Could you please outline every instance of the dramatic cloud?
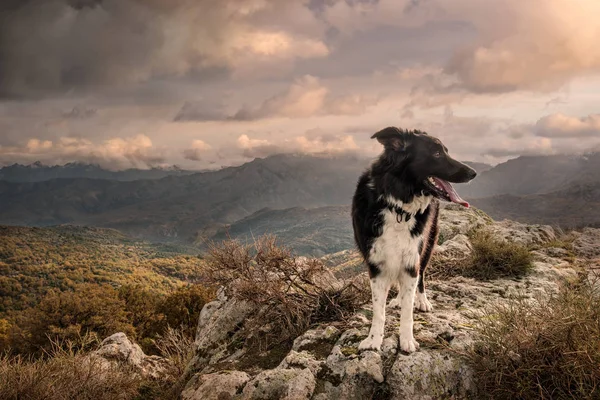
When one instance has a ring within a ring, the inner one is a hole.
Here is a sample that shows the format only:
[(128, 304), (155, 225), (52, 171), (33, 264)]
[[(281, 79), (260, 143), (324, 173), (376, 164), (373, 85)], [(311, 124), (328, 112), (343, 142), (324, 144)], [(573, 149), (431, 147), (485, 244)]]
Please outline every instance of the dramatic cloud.
[(205, 80), (211, 77), (226, 74), (240, 77), (272, 72), (290, 67), (294, 60), (328, 56), (329, 50), (320, 38), (325, 27), (300, 0), (282, 2), (275, 0), (229, 0), (217, 2), (210, 0), (31, 0), (0, 7), (0, 60), (0, 94), (18, 96), (32, 96), (84, 88), (97, 88), (101, 85), (119, 85), (143, 82), (155, 78), (188, 76)]
[(338, 96), (333, 96), (328, 88), (321, 84), (318, 78), (307, 75), (294, 82), (287, 90), (268, 99), (256, 108), (248, 106), (238, 111), (231, 119), (245, 121), (273, 117), (305, 118), (317, 115), (357, 115), (365, 113), (369, 106), (376, 104), (376, 99), (368, 99), (358, 95)]
[(307, 153), (341, 153), (358, 150), (359, 148), (355, 141), (353, 136), (349, 135), (340, 135), (324, 132), (319, 129), (314, 129), (306, 132), (306, 134), (295, 138), (294, 143), (299, 151)]
[(80, 161), (98, 164), (108, 169), (128, 168), (130, 167), (145, 168), (163, 163), (165, 159), (161, 152), (154, 148), (150, 139), (146, 136), (141, 134), (130, 138), (111, 138), (100, 144), (96, 144), (89, 140), (80, 138), (63, 137), (56, 141), (34, 139), (29, 139), (26, 145), (22, 147), (0, 147), (0, 157), (8, 162), (25, 160), (29, 162), (33, 161), (66, 162)]
[(188, 160), (195, 161), (201, 161), (206, 152), (212, 149), (210, 145), (201, 140), (197, 139), (192, 142), (191, 148), (183, 150), (184, 158)]
[(247, 158), (259, 158), (268, 156), (273, 154), (280, 153), (286, 151), (278, 145), (272, 143), (268, 140), (262, 139), (254, 139), (245, 134), (242, 135), (237, 138), (237, 147), (242, 150), (242, 155)]
[(600, 38), (600, 1), (588, 0), (264, 0), (9, 0), (0, 6), (0, 162), (43, 162), (92, 161), (114, 168), (133, 166), (146, 167), (164, 162), (188, 168), (216, 168), (282, 152), (331, 153), (356, 152), (370, 157), (382, 149), (369, 135), (387, 125), (422, 129), (442, 139), (457, 158), (496, 163), (517, 155), (581, 151), (599, 148)]
[(594, 137), (600, 139), (600, 114), (589, 115), (581, 118), (568, 116), (560, 113), (551, 115), (541, 118), (535, 125), (535, 133), (539, 136), (551, 138), (561, 138), (559, 137), (571, 138)]

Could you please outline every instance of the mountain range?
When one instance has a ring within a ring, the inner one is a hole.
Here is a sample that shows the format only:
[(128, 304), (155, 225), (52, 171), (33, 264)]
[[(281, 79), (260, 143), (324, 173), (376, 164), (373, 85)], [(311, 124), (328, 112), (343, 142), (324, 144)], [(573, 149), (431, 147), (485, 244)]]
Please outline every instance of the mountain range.
[(62, 165), (47, 166), (38, 161), (28, 165), (14, 164), (0, 168), (0, 180), (12, 182), (39, 182), (53, 179), (70, 178), (80, 178), (103, 179), (123, 181), (131, 181), (141, 179), (158, 179), (170, 176), (180, 176), (189, 175), (199, 171), (194, 171), (184, 170), (176, 166), (164, 168), (138, 169), (133, 168), (124, 170), (112, 171), (103, 168), (98, 165), (77, 162), (69, 163)]
[[(348, 207), (358, 177), (371, 160), (348, 155), (330, 156), (283, 154), (255, 160), (240, 166), (205, 172), (179, 171), (160, 171), (168, 175), (161, 178), (127, 180), (123, 178), (97, 179), (98, 167), (91, 168), (92, 173), (81, 176), (36, 181), (25, 174), (17, 181), (0, 180), (0, 224), (42, 226), (72, 224), (114, 228), (135, 236), (155, 241), (168, 241), (203, 244), (206, 240), (238, 237), (247, 240), (263, 233), (274, 233), (304, 253), (318, 255), (341, 250), (352, 245), (351, 228), (349, 224)], [(462, 196), (497, 219), (508, 218), (531, 223), (549, 223), (569, 227), (600, 224), (600, 153), (581, 156), (523, 156), (492, 167), (482, 163), (470, 163), (480, 174), (471, 184), (455, 185)], [(69, 165), (62, 167), (52, 167), (56, 171), (74, 168)], [(31, 174), (39, 180), (42, 175)]]

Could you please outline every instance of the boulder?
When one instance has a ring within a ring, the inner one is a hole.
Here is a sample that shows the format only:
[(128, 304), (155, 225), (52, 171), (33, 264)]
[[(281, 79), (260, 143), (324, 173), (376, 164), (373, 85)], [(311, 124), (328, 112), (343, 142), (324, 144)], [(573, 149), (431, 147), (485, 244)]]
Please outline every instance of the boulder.
[(139, 345), (129, 340), (125, 333), (120, 332), (112, 335), (103, 340), (98, 350), (91, 353), (91, 357), (97, 357), (109, 364), (117, 363), (129, 365), (142, 376), (157, 379), (162, 378), (165, 374), (169, 365), (168, 361), (162, 357), (146, 355), (142, 350)]
[(244, 372), (236, 371), (221, 371), (210, 374), (195, 374), (186, 385), (181, 395), (182, 400), (222, 400), (231, 399), (242, 390), (247, 382), (251, 379), (249, 375)]

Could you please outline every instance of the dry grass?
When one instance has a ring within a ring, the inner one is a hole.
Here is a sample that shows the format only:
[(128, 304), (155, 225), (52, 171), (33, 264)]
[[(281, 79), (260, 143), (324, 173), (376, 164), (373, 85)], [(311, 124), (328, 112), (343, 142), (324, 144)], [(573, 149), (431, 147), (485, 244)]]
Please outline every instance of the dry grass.
[(556, 296), (535, 301), (515, 300), (507, 304), (499, 305), (486, 312), (477, 328), (479, 339), (469, 355), (481, 388), (481, 394), (494, 399), (600, 399), (600, 294), (598, 287), (586, 280), (582, 280), (575, 284), (565, 285)]
[(255, 303), (261, 307), (246, 323), (244, 327), (247, 333), (260, 334), (267, 345), (284, 342), (297, 336), (313, 325), (324, 322), (344, 321), (369, 300), (370, 294), (366, 281), (360, 278), (343, 282), (336, 280), (326, 266), (320, 260), (295, 257), (290, 250), (277, 244), (273, 236), (263, 236), (250, 245), (244, 245), (237, 241), (230, 240), (209, 246), (209, 255), (206, 259), (206, 266), (212, 285), (227, 287), (227, 294), (238, 300)]
[(472, 232), (469, 237), (473, 250), (471, 254), (466, 255), (462, 253), (450, 253), (434, 254), (428, 274), (432, 278), (442, 279), (457, 276), (471, 277), (480, 280), (491, 280), (501, 278), (520, 278), (527, 274), (532, 268), (533, 257), (526, 246), (496, 238), (494, 235), (484, 230)]
[(104, 364), (99, 358), (89, 357), (84, 353), (75, 351), (71, 341), (54, 345), (52, 350), (48, 353), (46, 358), (38, 359), (27, 358), (19, 355), (12, 357), (6, 355), (0, 356), (0, 398), (8, 400), (37, 400), (41, 399), (54, 400), (68, 400), (72, 399), (93, 400), (133, 399), (138, 393), (138, 388), (142, 382), (141, 378), (126, 366)]
[(0, 399), (5, 400), (89, 400), (121, 400), (130, 399), (161, 400), (178, 399), (183, 385), (182, 377), (186, 366), (192, 357), (193, 347), (193, 339), (186, 335), (182, 329), (177, 330), (168, 328), (165, 334), (156, 340), (156, 348), (160, 351), (160, 355), (168, 360), (169, 367), (160, 380), (145, 379), (128, 365), (104, 362), (100, 357), (90, 357), (90, 351), (96, 349), (99, 343), (95, 335), (85, 335), (75, 340), (53, 341), (51, 350), (46, 353), (44, 357), (36, 359), (32, 357), (1, 355), (0, 360)]

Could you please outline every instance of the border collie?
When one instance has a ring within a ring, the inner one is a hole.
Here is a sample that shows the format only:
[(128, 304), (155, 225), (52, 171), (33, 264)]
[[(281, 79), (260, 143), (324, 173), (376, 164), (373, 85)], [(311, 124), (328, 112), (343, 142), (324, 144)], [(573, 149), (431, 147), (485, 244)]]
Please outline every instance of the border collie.
[(426, 312), (433, 309), (426, 296), (423, 275), (438, 237), (438, 227), (439, 199), (456, 203), (469, 207), (468, 203), (459, 196), (449, 182), (462, 183), (472, 180), (476, 175), (475, 170), (449, 157), (447, 149), (440, 140), (417, 130), (411, 131), (388, 127), (372, 135), (385, 147), (383, 153), (359, 179), (352, 203), (352, 216), (355, 241), (369, 269), (373, 308), (373, 319), (369, 334), (359, 345), (359, 349), (380, 349), (384, 335), (385, 309), (388, 292), (392, 285), (397, 285), (399, 289), (398, 297), (390, 302), (390, 307), (402, 307), (399, 334), (401, 350), (411, 353), (420, 347), (413, 337), (413, 307)]

